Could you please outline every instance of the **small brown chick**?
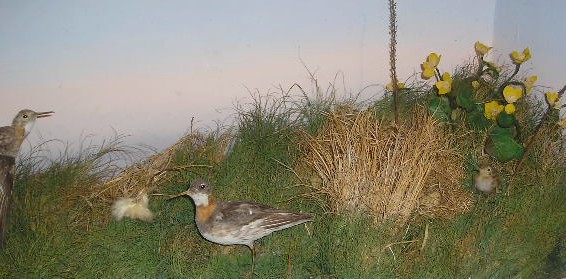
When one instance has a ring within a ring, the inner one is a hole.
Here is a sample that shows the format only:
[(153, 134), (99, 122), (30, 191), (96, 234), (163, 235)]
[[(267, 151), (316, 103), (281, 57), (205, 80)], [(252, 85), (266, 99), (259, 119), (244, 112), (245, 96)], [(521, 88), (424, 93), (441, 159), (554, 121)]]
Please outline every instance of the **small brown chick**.
[(495, 189), (497, 189), (499, 183), (498, 178), (491, 166), (484, 166), (479, 169), (479, 173), (475, 175), (474, 180), (475, 187), (480, 191), (486, 194), (490, 194)]

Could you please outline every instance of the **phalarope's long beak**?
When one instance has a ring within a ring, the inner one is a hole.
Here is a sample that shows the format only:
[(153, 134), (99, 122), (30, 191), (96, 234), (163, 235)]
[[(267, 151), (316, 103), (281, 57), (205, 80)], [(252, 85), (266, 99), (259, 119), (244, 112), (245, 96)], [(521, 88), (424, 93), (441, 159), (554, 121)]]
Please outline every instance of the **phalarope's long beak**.
[(173, 199), (181, 196), (188, 195), (189, 195), (189, 190), (187, 190), (183, 192), (176, 195), (171, 196), (167, 199)]
[(47, 111), (49, 112), (40, 112), (36, 113), (38, 119), (39, 118), (48, 117), (52, 115), (55, 112), (51, 111)]

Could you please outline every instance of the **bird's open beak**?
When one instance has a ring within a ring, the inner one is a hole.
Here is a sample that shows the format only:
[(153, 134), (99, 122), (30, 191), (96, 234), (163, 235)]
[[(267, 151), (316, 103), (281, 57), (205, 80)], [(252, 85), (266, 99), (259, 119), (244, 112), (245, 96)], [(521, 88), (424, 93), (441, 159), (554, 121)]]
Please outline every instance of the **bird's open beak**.
[(171, 196), (167, 199), (173, 199), (181, 196), (188, 195), (189, 195), (189, 190), (187, 190), (183, 192), (176, 195)]
[(49, 117), (50, 116), (54, 113), (53, 111), (50, 111), (46, 112), (38, 112), (37, 114), (37, 118)]

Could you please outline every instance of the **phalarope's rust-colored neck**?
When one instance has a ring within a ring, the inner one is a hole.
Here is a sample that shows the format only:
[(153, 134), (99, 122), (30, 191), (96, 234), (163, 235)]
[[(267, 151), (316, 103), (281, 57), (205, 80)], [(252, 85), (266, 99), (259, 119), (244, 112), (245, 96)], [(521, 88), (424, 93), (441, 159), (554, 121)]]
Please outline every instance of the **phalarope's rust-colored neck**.
[(310, 213), (296, 213), (252, 202), (239, 201), (227, 202), (217, 201), (212, 194), (212, 186), (208, 181), (201, 179), (197, 179), (192, 182), (187, 191), (181, 193), (172, 197), (187, 195), (191, 197), (195, 203), (196, 209), (195, 221), (199, 231), (202, 236), (209, 241), (223, 245), (244, 245), (250, 248), (252, 252), (252, 274), (254, 269), (255, 257), (254, 241), (270, 234), (273, 232), (281, 230), (313, 220), (314, 215)]
[(196, 217), (199, 221), (199, 222), (203, 223), (209, 221), (210, 219), (213, 215), (217, 207), (215, 199), (213, 195), (209, 195), (207, 205), (201, 205), (197, 206)]

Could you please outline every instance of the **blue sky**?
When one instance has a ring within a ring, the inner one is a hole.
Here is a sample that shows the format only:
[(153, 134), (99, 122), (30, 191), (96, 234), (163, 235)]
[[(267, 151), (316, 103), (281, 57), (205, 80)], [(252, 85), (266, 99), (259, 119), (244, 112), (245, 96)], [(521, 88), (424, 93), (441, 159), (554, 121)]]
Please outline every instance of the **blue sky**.
[[(56, 110), (55, 116), (36, 125), (36, 134), (72, 142), (78, 140), (81, 134), (94, 134), (103, 138), (116, 129), (119, 133), (132, 134), (130, 141), (164, 148), (175, 142), (189, 127), (190, 120), (193, 116), (201, 126), (213, 125), (213, 120), (229, 120), (235, 102), (245, 102), (248, 93), (246, 87), (265, 92), (279, 86), (288, 87), (296, 81), (308, 88), (308, 77), (299, 57), (316, 73), (321, 84), (329, 84), (339, 70), (344, 73), (347, 92), (355, 92), (370, 84), (386, 84), (388, 78), (387, 35), (388, 13), (385, 1), (116, 1), (0, 1), (0, 113), (1, 125), (7, 125), (19, 109)], [(442, 68), (448, 71), (473, 55), (473, 44), (477, 39), (490, 45), (493, 41), (495, 1), (433, 0), (429, 1), (399, 1), (398, 67), (401, 80), (420, 70), (419, 65), (429, 52), (443, 54)], [(374, 86), (368, 94), (379, 95), (382, 89)]]

